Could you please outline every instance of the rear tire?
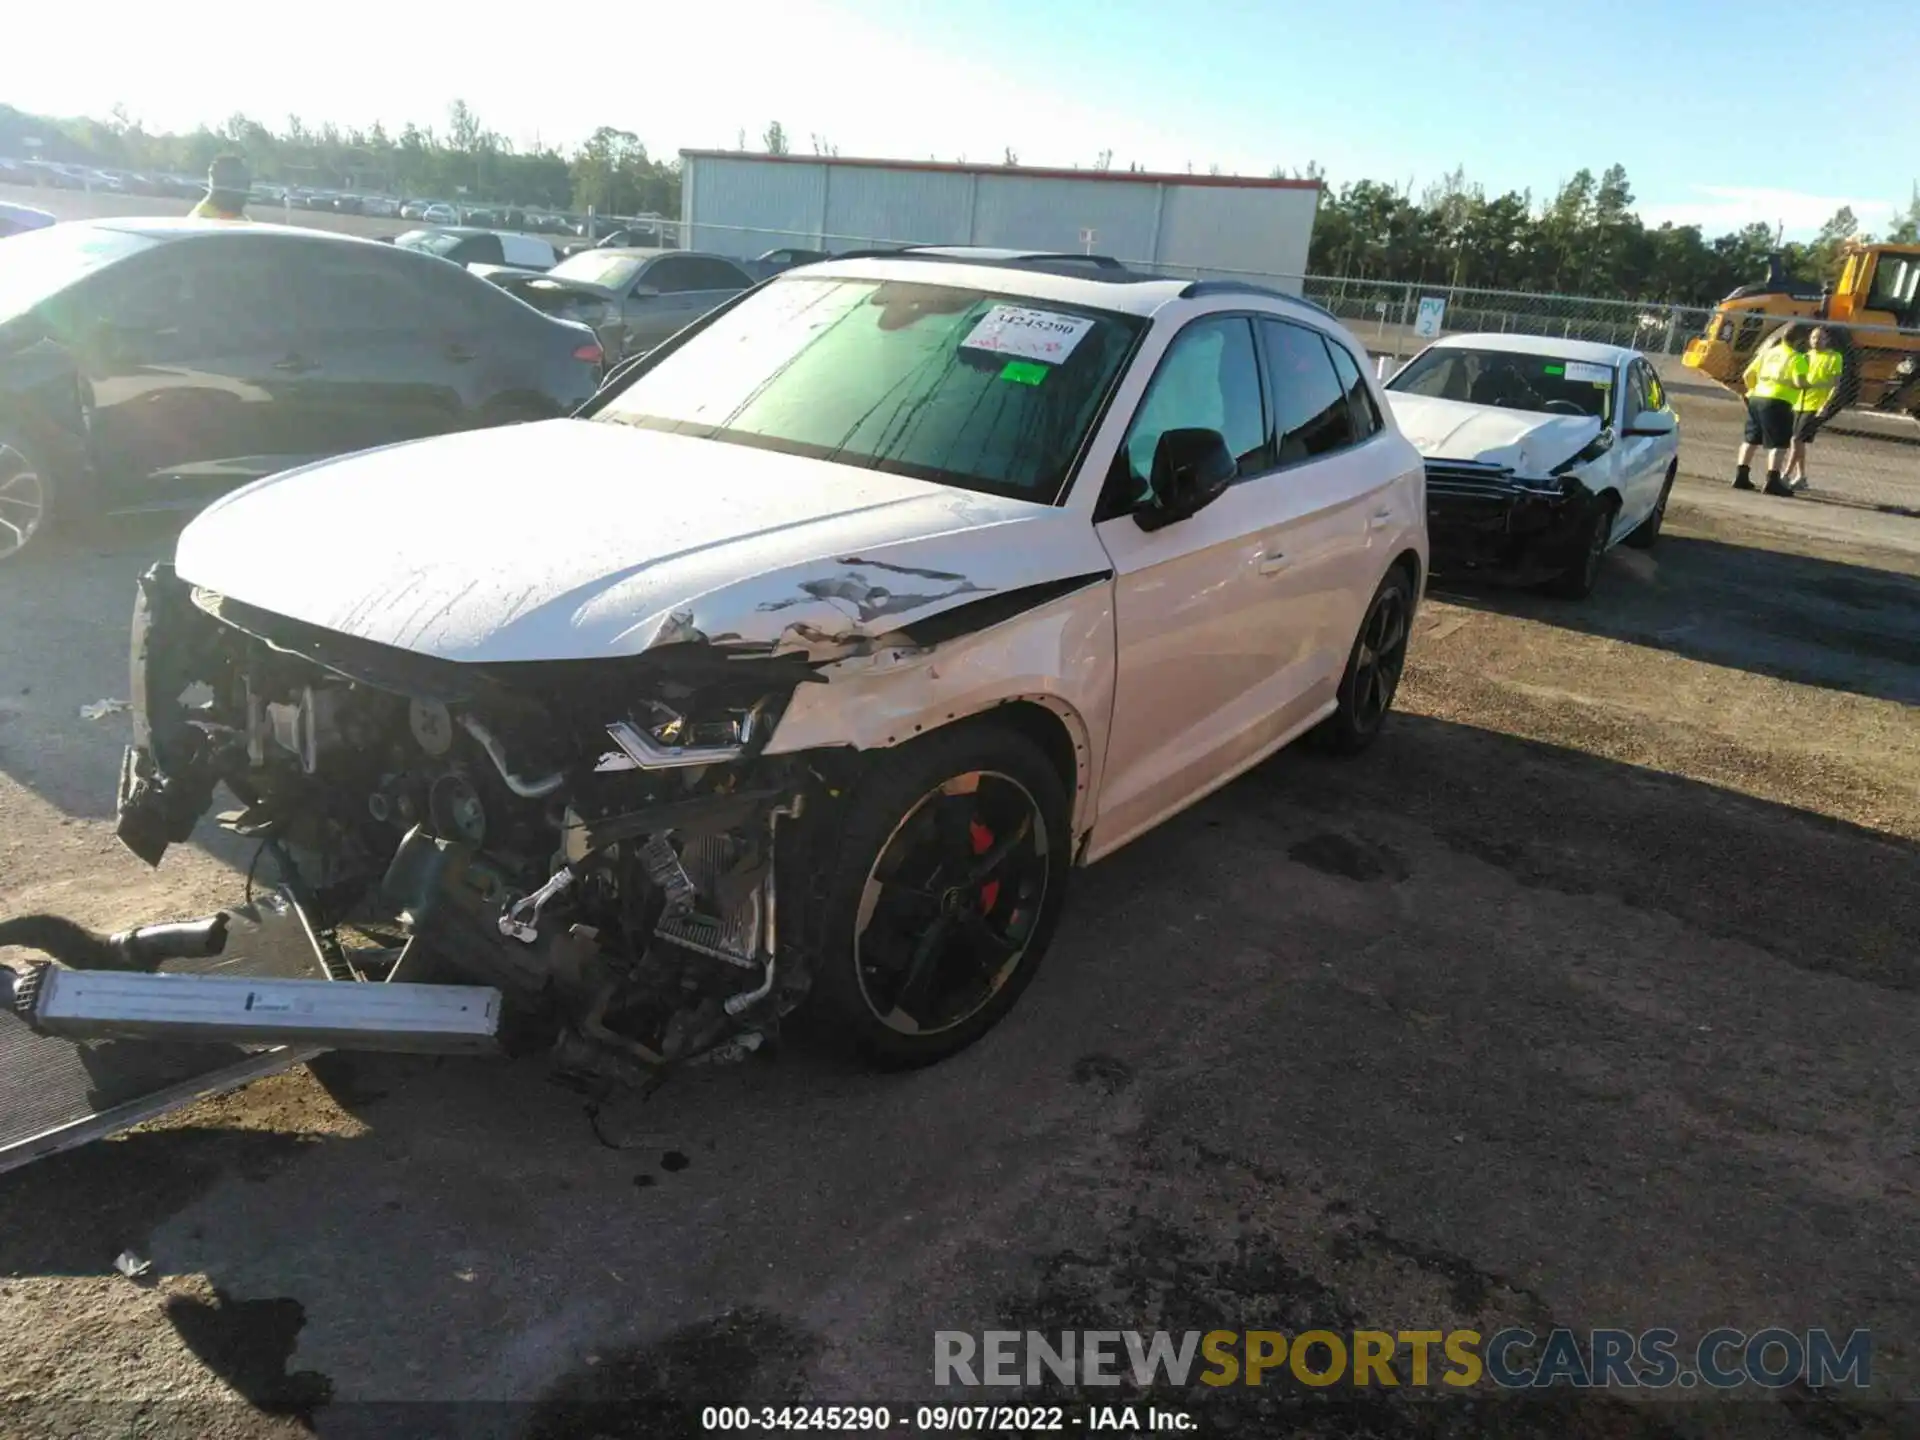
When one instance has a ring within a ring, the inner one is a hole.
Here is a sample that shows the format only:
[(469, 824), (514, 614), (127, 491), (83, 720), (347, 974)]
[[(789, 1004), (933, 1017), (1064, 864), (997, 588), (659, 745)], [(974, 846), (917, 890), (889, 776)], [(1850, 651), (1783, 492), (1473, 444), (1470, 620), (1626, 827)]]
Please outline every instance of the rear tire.
[(1005, 1017), (1038, 970), (1058, 919), (1071, 863), (1070, 808), (1065, 785), (1043, 750), (1022, 734), (987, 723), (957, 725), (878, 756), (831, 821), (834, 843), (808, 916), (815, 970), (806, 1013), (877, 1068), (900, 1069), (932, 1064), (970, 1046)]
[(1383, 727), (1404, 668), (1413, 615), (1413, 583), (1405, 569), (1397, 565), (1387, 572), (1370, 603), (1353, 645), (1337, 693), (1337, 710), (1312, 732), (1317, 746), (1342, 757), (1356, 755), (1372, 745)]
[(1571, 566), (1542, 587), (1547, 593), (1563, 599), (1584, 600), (1592, 594), (1597, 585), (1607, 552), (1611, 547), (1609, 543), (1620, 501), (1610, 497), (1595, 505), (1581, 536), (1579, 555)]
[(0, 565), (8, 562), (37, 544), (44, 545), (58, 530), (61, 520), (59, 488), (38, 449), (15, 426), (0, 424)]
[(1657, 544), (1663, 525), (1664, 517), (1677, 472), (1677, 466), (1669, 468), (1655, 508), (1632, 533), (1628, 535), (1622, 543), (1642, 550), (1651, 549)]

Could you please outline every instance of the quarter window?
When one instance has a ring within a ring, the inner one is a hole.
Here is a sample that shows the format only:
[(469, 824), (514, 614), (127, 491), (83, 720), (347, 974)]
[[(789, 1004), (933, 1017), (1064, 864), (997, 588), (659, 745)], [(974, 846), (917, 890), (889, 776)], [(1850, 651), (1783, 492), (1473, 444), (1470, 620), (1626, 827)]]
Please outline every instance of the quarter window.
[(1241, 316), (1206, 317), (1190, 324), (1176, 336), (1149, 385), (1122, 450), (1131, 483), (1127, 500), (1137, 504), (1148, 499), (1153, 457), (1162, 433), (1175, 428), (1206, 428), (1222, 433), (1238, 462), (1242, 478), (1270, 467), (1267, 425), (1250, 321)]
[(1344, 345), (1328, 339), (1326, 343), (1339, 379), (1346, 392), (1356, 443), (1366, 440), (1383, 428), (1384, 422), (1373, 394), (1365, 382), (1356, 360)]
[(1327, 347), (1316, 330), (1279, 320), (1263, 320), (1261, 326), (1265, 344), (1279, 465), (1294, 464), (1354, 444), (1355, 429), (1348, 397), (1335, 371)]

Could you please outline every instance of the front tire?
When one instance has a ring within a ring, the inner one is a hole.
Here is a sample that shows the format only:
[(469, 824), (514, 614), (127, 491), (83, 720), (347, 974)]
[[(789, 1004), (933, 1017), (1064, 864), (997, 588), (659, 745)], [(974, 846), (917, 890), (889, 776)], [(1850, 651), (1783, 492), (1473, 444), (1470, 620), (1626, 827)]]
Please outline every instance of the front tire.
[(0, 425), (0, 565), (14, 559), (37, 541), (43, 544), (56, 527), (57, 497), (55, 480), (34, 446), (14, 428)]
[(1623, 544), (1644, 550), (1651, 549), (1657, 544), (1663, 526), (1664, 518), (1677, 471), (1677, 467), (1670, 467), (1665, 478), (1656, 506), (1635, 530), (1624, 539)]
[(1610, 542), (1619, 502), (1609, 498), (1594, 505), (1586, 526), (1581, 532), (1577, 556), (1569, 568), (1541, 587), (1550, 595), (1569, 600), (1584, 600), (1592, 594), (1597, 585)]
[(1318, 745), (1338, 755), (1355, 755), (1372, 745), (1383, 727), (1403, 672), (1413, 613), (1413, 583), (1405, 569), (1397, 565), (1387, 573), (1370, 602), (1338, 688), (1336, 711), (1313, 732)]
[(838, 837), (808, 930), (815, 939), (815, 971), (808, 1010), (833, 1034), (880, 1068), (909, 1068), (934, 1063), (972, 1045), (1009, 1012), (1043, 961), (1062, 905), (1070, 863), (1070, 805), (1063, 780), (1040, 747), (1021, 733), (986, 722), (941, 731), (879, 757), (834, 820)]

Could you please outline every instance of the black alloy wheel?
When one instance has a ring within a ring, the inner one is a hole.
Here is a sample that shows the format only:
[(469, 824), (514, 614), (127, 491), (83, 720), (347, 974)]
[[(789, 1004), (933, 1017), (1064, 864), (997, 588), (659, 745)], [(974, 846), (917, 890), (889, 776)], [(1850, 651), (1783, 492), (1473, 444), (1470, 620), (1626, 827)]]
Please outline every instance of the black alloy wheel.
[(1313, 732), (1316, 742), (1335, 753), (1353, 755), (1367, 748), (1382, 730), (1404, 670), (1414, 608), (1413, 582), (1406, 570), (1396, 564), (1382, 580), (1365, 613), (1338, 690), (1336, 711)]
[(857, 978), (869, 1011), (881, 1024), (904, 1035), (935, 1035), (961, 1026), (989, 1004), (1022, 962), (1046, 897), (1051, 837), (1037, 801), (1016, 778), (996, 772), (974, 771), (951, 778), (928, 792), (899, 822), (871, 866), (862, 893), (855, 935)]
[(931, 1064), (971, 1045), (1004, 1017), (1033, 978), (1048, 948), (1066, 891), (1071, 862), (1069, 786), (1046, 751), (1023, 731), (982, 718), (938, 730), (878, 756), (841, 805), (806, 822), (820, 827), (807, 845), (823, 862), (805, 924), (814, 969), (806, 1008), (830, 1033), (885, 1069)]

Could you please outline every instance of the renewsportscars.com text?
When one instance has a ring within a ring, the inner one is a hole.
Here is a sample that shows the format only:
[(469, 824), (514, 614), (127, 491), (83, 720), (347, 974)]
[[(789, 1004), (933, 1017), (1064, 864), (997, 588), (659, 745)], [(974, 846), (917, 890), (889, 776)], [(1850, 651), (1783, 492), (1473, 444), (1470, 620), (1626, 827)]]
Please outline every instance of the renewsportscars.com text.
[(1781, 1388), (1791, 1385), (1868, 1387), (1871, 1376), (1872, 1333), (1856, 1329), (1841, 1339), (1825, 1329), (1714, 1330), (1688, 1343), (1673, 1329), (1553, 1329), (1542, 1335), (1514, 1327), (1485, 1336), (1472, 1330), (1234, 1331), (935, 1332), (933, 1377), (937, 1386), (1037, 1386), (1050, 1382), (1086, 1386), (1176, 1387), (1281, 1384), (1399, 1387), (1602, 1388)]

